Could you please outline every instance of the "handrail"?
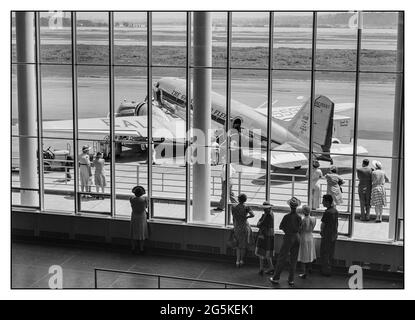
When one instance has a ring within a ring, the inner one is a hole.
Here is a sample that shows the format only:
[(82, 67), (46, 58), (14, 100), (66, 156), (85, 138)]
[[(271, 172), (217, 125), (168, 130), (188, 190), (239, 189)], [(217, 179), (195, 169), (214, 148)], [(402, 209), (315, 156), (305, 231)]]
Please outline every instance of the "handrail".
[(266, 287), (250, 285), (240, 284), (228, 282), (224, 282), (211, 280), (206, 280), (193, 278), (174, 276), (167, 275), (138, 272), (118, 270), (112, 269), (98, 268), (94, 268), (94, 288), (98, 290), (98, 273), (99, 271), (111, 273), (115, 273), (133, 275), (152, 277), (157, 277), (158, 283), (158, 289), (161, 289), (161, 278), (170, 279), (197, 282), (213, 284), (224, 285), (226, 290), (229, 286), (235, 287), (239, 287), (249, 289), (271, 289), (271, 287)]

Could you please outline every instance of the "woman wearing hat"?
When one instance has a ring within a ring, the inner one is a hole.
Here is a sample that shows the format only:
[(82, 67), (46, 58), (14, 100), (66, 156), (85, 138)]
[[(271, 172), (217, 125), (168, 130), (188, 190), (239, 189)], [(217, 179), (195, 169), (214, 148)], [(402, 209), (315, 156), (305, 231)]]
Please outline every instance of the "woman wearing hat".
[(246, 250), (251, 243), (252, 245), (252, 231), (247, 219), (254, 217), (254, 214), (251, 208), (246, 205), (247, 197), (245, 194), (239, 194), (238, 199), (239, 203), (232, 208), (232, 213), (234, 229), (234, 234), (237, 241), (236, 250), (236, 266), (240, 267), (245, 264), (243, 260), (246, 253)]
[(382, 220), (383, 208), (387, 203), (386, 195), (386, 191), (384, 186), (385, 182), (389, 182), (389, 180), (385, 173), (382, 169), (382, 165), (380, 161), (375, 160), (371, 163), (375, 169), (372, 173), (372, 181), (371, 202), (371, 206), (375, 206), (376, 218), (376, 222), (381, 224)]
[(327, 194), (329, 194), (333, 197), (334, 205), (338, 205), (343, 203), (342, 194), (340, 186), (344, 183), (344, 181), (337, 173), (337, 167), (335, 166), (331, 166), (330, 169), (330, 173), (327, 173), (325, 177), (326, 177), (327, 183)]
[(144, 252), (144, 243), (148, 236), (147, 213), (148, 201), (145, 195), (145, 189), (141, 186), (137, 186), (132, 189), (134, 196), (130, 197), (130, 202), (132, 210), (130, 227), (131, 245), (132, 251), (135, 252), (138, 243), (140, 252)]
[[(87, 144), (82, 147), (82, 153), (79, 157), (80, 172), (80, 176), (81, 192), (91, 192), (92, 178), (91, 164), (90, 159), (89, 152), (90, 148)], [(88, 196), (86, 195), (85, 195), (80, 196), (85, 198)]]
[[(317, 210), (315, 209), (319, 208), (321, 195), (320, 185), (319, 180), (324, 176), (320, 168), (319, 170), (320, 164), (317, 160), (314, 160), (312, 165), (310, 177), (310, 181), (312, 188), (312, 210)], [(309, 171), (307, 171), (307, 178), (309, 175)]]
[(257, 224), (258, 229), (259, 227), (257, 238), (255, 251), (255, 255), (259, 256), (260, 267), (259, 274), (264, 275), (264, 265), (267, 261), (269, 269), (265, 273), (268, 274), (273, 274), (274, 270), (272, 259), (274, 255), (274, 216), (272, 211), (272, 207), (270, 203), (266, 201), (263, 205), (264, 212)]

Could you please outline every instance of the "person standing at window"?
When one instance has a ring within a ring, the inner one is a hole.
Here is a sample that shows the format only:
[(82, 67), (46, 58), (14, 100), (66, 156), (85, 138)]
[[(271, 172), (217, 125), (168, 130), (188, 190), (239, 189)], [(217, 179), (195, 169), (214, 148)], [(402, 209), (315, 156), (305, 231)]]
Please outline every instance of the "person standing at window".
[(272, 259), (274, 255), (274, 215), (272, 211), (272, 206), (269, 202), (265, 201), (263, 204), (263, 208), (264, 212), (257, 224), (258, 229), (259, 227), (257, 238), (255, 251), (255, 255), (259, 256), (260, 267), (259, 274), (262, 275), (264, 274), (264, 265), (267, 261), (269, 270), (265, 271), (266, 274), (273, 274), (274, 270)]
[(236, 265), (238, 268), (244, 265), (244, 258), (248, 247), (252, 242), (252, 231), (250, 226), (247, 220), (255, 216), (251, 208), (246, 205), (247, 197), (245, 194), (239, 194), (238, 199), (239, 203), (233, 207), (232, 212), (233, 221), (234, 229), (234, 234), (237, 241), (236, 250)]
[[(227, 164), (223, 163), (221, 173), (221, 181), (222, 187), (221, 198), (218, 207), (214, 210), (219, 211), (223, 211), (225, 207), (226, 189), (227, 185), (226, 172), (226, 165)], [(232, 163), (230, 163), (229, 166), (229, 199), (231, 203), (237, 203), (236, 198), (235, 200), (235, 195), (232, 190), (232, 186), (233, 176), (235, 175), (236, 171), (234, 168)]]
[(279, 228), (284, 231), (284, 235), (283, 242), (281, 249), (278, 255), (278, 259), (276, 268), (273, 276), (269, 279), (271, 283), (275, 284), (279, 283), (281, 273), (289, 256), (290, 259), (290, 266), (288, 282), (290, 286), (294, 286), (294, 278), (298, 257), (299, 252), (300, 238), (299, 233), (301, 225), (301, 217), (297, 213), (297, 207), (301, 205), (301, 201), (295, 197), (293, 197), (287, 202), (290, 207), (290, 213), (285, 215), (282, 220)]
[(101, 152), (97, 152), (96, 156), (93, 162), (93, 165), (95, 169), (94, 178), (94, 180), (96, 188), (96, 192), (99, 193), (102, 189), (102, 193), (105, 193), (106, 180), (105, 175), (105, 160), (104, 160)]
[(335, 246), (338, 234), (338, 210), (334, 207), (333, 198), (330, 194), (326, 194), (323, 197), (322, 205), (327, 208), (326, 209), (322, 217), (321, 222), (321, 232), (320, 230), (321, 238), (320, 252), (321, 262), (321, 271), (322, 275), (327, 276), (331, 276), (331, 266), (334, 256), (335, 250)]
[(311, 171), (310, 179), (312, 195), (312, 210), (315, 210), (319, 208), (320, 204), (321, 193), (319, 180), (323, 177), (323, 173), (322, 172), (319, 168), (320, 167), (320, 163), (316, 160), (314, 160), (312, 165), (312, 169), (307, 171), (307, 178), (309, 175)]
[(300, 234), (300, 244), (298, 262), (301, 262), (302, 266), (302, 271), (299, 277), (306, 280), (307, 275), (307, 271), (311, 271), (311, 266), (312, 262), (316, 259), (316, 252), (314, 240), (313, 233), (316, 223), (316, 218), (311, 216), (311, 209), (307, 206), (302, 206), (302, 212), (304, 216), (301, 223)]
[[(79, 156), (80, 174), (81, 192), (91, 192), (92, 178), (92, 174), (90, 158), (89, 153), (90, 148), (87, 144), (82, 147), (82, 154)], [(81, 197), (86, 198), (91, 196), (84, 195), (81, 195)]]
[(148, 205), (148, 200), (145, 194), (145, 189), (141, 186), (137, 186), (132, 189), (134, 196), (130, 197), (130, 202), (132, 210), (131, 215), (130, 231), (131, 243), (131, 248), (134, 253), (138, 244), (140, 253), (144, 252), (144, 244), (146, 239), (148, 239), (147, 209)]
[(345, 184), (344, 183), (344, 181), (337, 173), (337, 167), (335, 166), (331, 166), (330, 169), (330, 173), (326, 173), (327, 187), (327, 194), (331, 195), (335, 206), (343, 203), (341, 185)]
[(357, 169), (357, 176), (359, 180), (358, 190), (360, 205), (361, 212), (360, 221), (370, 221), (371, 198), (372, 182), (372, 173), (373, 169), (369, 167), (369, 159), (364, 159), (362, 163), (362, 167)]
[(383, 208), (387, 203), (385, 185), (384, 187), (385, 182), (389, 182), (389, 178), (387, 177), (385, 173), (382, 169), (382, 165), (380, 161), (374, 160), (372, 163), (375, 169), (372, 173), (372, 182), (371, 201), (371, 205), (375, 207), (376, 217), (376, 222), (381, 224), (382, 218)]

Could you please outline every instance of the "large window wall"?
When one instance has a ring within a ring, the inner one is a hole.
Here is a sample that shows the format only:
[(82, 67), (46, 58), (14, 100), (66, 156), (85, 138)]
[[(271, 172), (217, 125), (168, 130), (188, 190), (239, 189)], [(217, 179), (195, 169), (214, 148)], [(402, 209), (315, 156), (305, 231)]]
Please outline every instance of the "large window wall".
[[(35, 12), (36, 61), (16, 61), (15, 12), (12, 15), (12, 205), (28, 207), (21, 201), (24, 193), (35, 193), (36, 200), (30, 207), (46, 212), (87, 215), (106, 215), (115, 218), (129, 218), (131, 189), (136, 185), (144, 185), (150, 200), (151, 218), (220, 226), (232, 225), (231, 206), (233, 197), (244, 192), (256, 215), (250, 222), (254, 225), (261, 215), (262, 201), (269, 200), (275, 207), (276, 228), (287, 210), (286, 201), (293, 195), (311, 205), (311, 187), (307, 171), (311, 160), (331, 157), (332, 162), (320, 160), (323, 175), (328, 173), (330, 165), (334, 164), (343, 180), (343, 202), (337, 206), (340, 213), (340, 233), (350, 237), (374, 240), (403, 239), (403, 210), (400, 204), (403, 192), (403, 136), (399, 136), (403, 122), (403, 103), (398, 92), (403, 76), (403, 47), (398, 47), (399, 12), (212, 12), (212, 91), (224, 110), (221, 121), (218, 117), (211, 119), (212, 145), (209, 150), (213, 158), (211, 165), (211, 216), (205, 221), (193, 221), (192, 164), (186, 161), (192, 140), (186, 132), (193, 127), (192, 108), (192, 81), (194, 68), (193, 55), (193, 37), (192, 12)], [(361, 222), (356, 170), (364, 158), (380, 161), (389, 180), (386, 184), (387, 201), (382, 223)], [(18, 129), (17, 86), (16, 81), (17, 67), (23, 64), (35, 67), (38, 81), (37, 117), (40, 121), (36, 136), (24, 136)], [(89, 146), (91, 158), (101, 151), (105, 159), (104, 172), (106, 183), (104, 190), (82, 190), (79, 162), (84, 145)], [(340, 147), (329, 153), (319, 148), (321, 140), (317, 117), (307, 102), (322, 95), (334, 103), (332, 146)], [(44, 155), (38, 158), (36, 187), (27, 188), (21, 185), (19, 142), (30, 139)], [(303, 117), (310, 120), (294, 148), (282, 138), (280, 128), (290, 128), (290, 121), (302, 106)], [(180, 78), (181, 99), (175, 98), (181, 109), (171, 109), (172, 98), (166, 95), (160, 104), (155, 93), (159, 81), (168, 78)], [(242, 126), (238, 142), (223, 134), (233, 128), (238, 117)], [(247, 114), (258, 114), (264, 125), (260, 128), (247, 127)], [(324, 175), (319, 182), (323, 194), (328, 190)], [(319, 204), (313, 214), (320, 217), (324, 209)], [(215, 210), (225, 198), (229, 202), (220, 210)], [(172, 135), (170, 130), (173, 126), (179, 131)], [(253, 129), (261, 129), (259, 136)]]

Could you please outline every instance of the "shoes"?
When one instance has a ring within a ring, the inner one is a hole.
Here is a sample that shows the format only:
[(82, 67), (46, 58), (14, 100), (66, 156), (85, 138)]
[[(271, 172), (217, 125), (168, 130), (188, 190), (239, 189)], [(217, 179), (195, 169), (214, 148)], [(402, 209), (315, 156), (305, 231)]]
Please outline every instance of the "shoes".
[(239, 268), (240, 266), (240, 262), (236, 262), (236, 267)]
[(307, 274), (301, 274), (298, 276), (302, 279), (306, 279), (307, 278)]
[(241, 260), (240, 262), (240, 266), (241, 268), (244, 264), (244, 261)]
[(274, 279), (274, 277), (270, 277), (269, 280), (271, 283), (275, 284), (279, 284), (279, 279)]
[(258, 274), (261, 276), (265, 275), (264, 274), (264, 270), (259, 270)]
[(379, 220), (376, 220), (376, 223), (381, 223), (383, 221)]
[(215, 211), (223, 211), (224, 209), (218, 207), (213, 210)]
[(294, 281), (288, 281), (288, 283), (290, 287), (294, 287)]
[(265, 274), (270, 275), (274, 273), (274, 269), (270, 269), (266, 271), (265, 270)]

